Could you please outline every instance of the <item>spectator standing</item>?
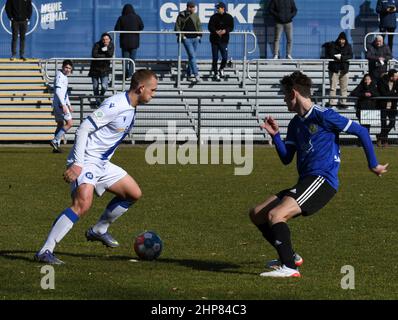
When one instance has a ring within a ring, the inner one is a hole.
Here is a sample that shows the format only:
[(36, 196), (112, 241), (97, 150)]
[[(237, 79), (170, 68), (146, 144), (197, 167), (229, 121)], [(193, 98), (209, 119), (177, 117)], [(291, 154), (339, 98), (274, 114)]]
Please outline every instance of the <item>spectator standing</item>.
[[(201, 41), (202, 34), (192, 33), (181, 34), (182, 44), (183, 44), (188, 56), (188, 64), (186, 74), (188, 80), (192, 75), (196, 81), (200, 81), (199, 73), (196, 61), (196, 52), (198, 45)], [(195, 3), (192, 1), (188, 1), (187, 4), (186, 10), (180, 12), (177, 18), (175, 26), (175, 31), (192, 31), (201, 32), (202, 30), (201, 22), (199, 16), (195, 12)]]
[[(388, 146), (388, 135), (391, 129), (395, 127), (397, 112), (397, 99), (392, 99), (390, 100), (380, 100), (379, 105), (381, 120), (381, 130), (380, 134), (376, 135), (377, 141), (377, 146)], [(398, 76), (398, 71), (392, 68), (387, 74), (383, 75), (378, 84), (378, 89), (380, 96), (385, 97), (398, 97), (398, 88), (397, 84)]]
[(356, 111), (356, 115), (359, 120), (360, 124), (364, 127), (370, 132), (371, 122), (377, 120), (372, 117), (365, 117), (363, 111), (376, 110), (377, 108), (376, 100), (372, 98), (379, 96), (379, 93), (375, 82), (371, 78), (370, 74), (365, 74), (359, 85), (352, 91), (350, 95), (358, 98), (356, 101), (355, 107)]
[[(330, 83), (330, 95), (335, 97), (336, 93), (337, 83), (339, 83), (342, 98), (343, 97), (347, 97), (348, 94), (347, 89), (348, 85), (349, 59), (352, 59), (353, 55), (352, 48), (348, 41), (344, 32), (341, 32), (335, 42), (329, 46), (329, 51), (327, 56), (329, 59), (333, 59), (333, 61), (330, 61), (328, 66)], [(342, 108), (346, 108), (346, 99), (342, 99), (338, 106)], [(329, 103), (332, 105), (336, 105), (336, 99), (332, 98)]]
[[(131, 4), (127, 4), (123, 6), (122, 15), (118, 19), (115, 26), (114, 31), (141, 31), (145, 28), (142, 20), (140, 16), (135, 12), (134, 8)], [(122, 51), (122, 56), (125, 58), (129, 58), (135, 61), (136, 57), (137, 50), (140, 44), (140, 35), (133, 33), (122, 33), (120, 36), (120, 47)], [(130, 62), (126, 64), (126, 78), (131, 78), (133, 72), (133, 68)]]
[[(379, 28), (380, 32), (395, 32), (396, 26), (396, 14), (397, 10), (398, 2), (397, 0), (377, 0), (376, 11), (379, 15)], [(393, 35), (388, 35), (388, 45), (392, 53), (393, 50)]]
[(377, 82), (381, 77), (387, 70), (388, 61), (392, 59), (392, 56), (390, 48), (384, 44), (383, 37), (379, 34), (372, 43), (368, 46), (366, 56), (368, 60), (369, 64), (369, 72), (373, 80)]
[(25, 37), (27, 30), (28, 26), (28, 22), (31, 18), (32, 14), (32, 4), (31, 0), (7, 0), (6, 5), (6, 12), (8, 17), (11, 21), (12, 35), (12, 43), (11, 47), (12, 55), (10, 60), (15, 60), (17, 51), (17, 45), (18, 33), (20, 38), (20, 58), (25, 61)]
[[(210, 39), (212, 50), (212, 67), (213, 77), (218, 80), (222, 77), (224, 77), (224, 69), (227, 63), (228, 53), (229, 33), (233, 31), (234, 27), (234, 22), (233, 18), (230, 14), (226, 12), (226, 5), (222, 2), (218, 2), (215, 7), (217, 12), (211, 16), (208, 25), (208, 29), (210, 32)], [(220, 67), (217, 72), (218, 58), (218, 53), (220, 52), (222, 58), (221, 62)]]
[[(92, 79), (93, 86), (93, 90), (98, 108), (102, 101), (98, 96), (100, 95), (103, 96), (108, 88), (109, 79), (109, 75), (111, 72), (110, 64), (110, 60), (92, 60), (90, 68), (89, 75)], [(112, 58), (114, 53), (114, 47), (111, 36), (107, 33), (103, 33), (100, 40), (94, 44), (92, 51), (92, 58)], [(101, 93), (99, 90), (100, 81), (101, 83)]]
[(287, 42), (287, 50), (286, 59), (292, 59), (293, 28), (293, 19), (297, 13), (297, 8), (294, 0), (271, 0), (268, 9), (269, 13), (274, 17), (276, 23), (275, 27), (274, 50), (274, 59), (279, 59), (279, 52), (280, 38), (283, 30), (286, 36)]

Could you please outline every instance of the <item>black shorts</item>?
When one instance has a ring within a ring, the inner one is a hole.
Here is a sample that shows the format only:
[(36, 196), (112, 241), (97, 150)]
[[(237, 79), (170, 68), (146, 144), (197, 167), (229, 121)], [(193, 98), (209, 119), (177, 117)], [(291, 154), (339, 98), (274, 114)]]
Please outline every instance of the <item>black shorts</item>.
[(281, 200), (284, 196), (288, 196), (294, 198), (297, 202), (302, 211), (302, 216), (308, 216), (315, 213), (326, 205), (333, 197), (336, 193), (336, 190), (328, 183), (324, 177), (318, 176), (308, 176), (303, 179), (298, 181), (296, 185), (291, 188), (284, 190), (275, 195)]

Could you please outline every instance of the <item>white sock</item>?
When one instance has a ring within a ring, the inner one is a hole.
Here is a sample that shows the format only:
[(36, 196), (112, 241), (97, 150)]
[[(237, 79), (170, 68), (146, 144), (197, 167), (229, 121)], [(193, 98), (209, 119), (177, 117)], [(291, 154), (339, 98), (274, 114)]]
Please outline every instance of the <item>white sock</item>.
[(61, 128), (56, 134), (54, 138), (57, 142), (59, 142), (64, 134), (68, 131), (63, 128)]
[(129, 200), (125, 200), (115, 197), (111, 201), (107, 206), (105, 210), (98, 221), (97, 224), (92, 227), (93, 231), (98, 234), (102, 234), (106, 233), (111, 223), (112, 223), (118, 218), (126, 212), (133, 203), (133, 202)]
[(60, 242), (63, 238), (70, 230), (73, 226), (75, 222), (77, 222), (79, 218), (75, 212), (72, 209), (68, 208), (62, 212), (55, 221), (50, 232), (46, 241), (39, 253), (40, 254), (44, 253), (47, 249), (48, 250), (53, 253), (56, 244)]

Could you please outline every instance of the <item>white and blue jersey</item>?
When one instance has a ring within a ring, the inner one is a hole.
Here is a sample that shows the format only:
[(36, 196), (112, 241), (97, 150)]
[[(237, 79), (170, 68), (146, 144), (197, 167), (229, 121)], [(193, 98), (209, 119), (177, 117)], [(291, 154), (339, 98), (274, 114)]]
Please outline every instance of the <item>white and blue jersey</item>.
[(70, 105), (70, 103), (68, 93), (68, 77), (61, 72), (63, 71), (57, 71), (56, 76), (54, 80), (54, 93), (53, 102), (52, 104), (53, 108), (59, 108), (62, 106)]
[(300, 179), (310, 176), (322, 176), (336, 191), (339, 185), (338, 174), (340, 163), (339, 132), (345, 132), (356, 135), (360, 138), (364, 146), (366, 154), (368, 158), (369, 167), (373, 167), (377, 166), (377, 162), (369, 136), (364, 133), (364, 128), (330, 109), (314, 105), (303, 117), (296, 115), (289, 124), (285, 144), (280, 139), (279, 133), (274, 139), (278, 153), (282, 161), (286, 164), (292, 160), (296, 151), (297, 153), (297, 168)]
[(123, 140), (130, 132), (134, 125), (136, 110), (130, 103), (128, 93), (124, 92), (113, 96), (107, 99), (102, 103), (100, 108), (87, 117), (79, 128), (77, 134), (75, 143), (68, 157), (68, 165), (75, 164), (82, 166), (88, 163), (104, 164), (110, 160), (116, 149)]

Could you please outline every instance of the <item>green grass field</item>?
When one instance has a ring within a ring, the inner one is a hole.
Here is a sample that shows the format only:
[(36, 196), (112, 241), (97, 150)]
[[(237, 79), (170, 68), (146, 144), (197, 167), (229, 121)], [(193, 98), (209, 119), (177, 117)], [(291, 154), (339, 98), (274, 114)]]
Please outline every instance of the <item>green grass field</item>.
[[(89, 215), (79, 221), (56, 249), (57, 256), (65, 261), (65, 265), (55, 267), (55, 290), (41, 290), (41, 265), (33, 262), (33, 255), (43, 243), (56, 216), (70, 204), (69, 187), (62, 179), (66, 154), (53, 155), (48, 148), (2, 147), (0, 151), (0, 299), (278, 299), (398, 299), (397, 232), (397, 214), (398, 148), (377, 149), (379, 162), (390, 162), (390, 172), (380, 179), (369, 172), (362, 148), (342, 147), (341, 187), (334, 199), (322, 210), (312, 217), (295, 219), (289, 223), (295, 248), (303, 257), (305, 262), (301, 269), (302, 279), (264, 279), (257, 275), (262, 272), (265, 261), (277, 257), (275, 253), (248, 219), (248, 209), (271, 194), (294, 184), (297, 177), (294, 163), (286, 168), (280, 163), (275, 150), (267, 147), (254, 147), (254, 170), (250, 176), (234, 176), (234, 165), (148, 165), (145, 161), (143, 147), (122, 147), (115, 154), (113, 162), (123, 167), (137, 180), (143, 191), (144, 197), (111, 227), (110, 231), (121, 244), (119, 248), (111, 250), (98, 243), (85, 242), (84, 232), (94, 223), (111, 198), (109, 194), (95, 200)], [(130, 262), (135, 256), (132, 246), (134, 235), (144, 230), (155, 230), (164, 240), (164, 250), (159, 259), (153, 262)], [(341, 285), (341, 269), (345, 264), (355, 267), (355, 290), (342, 290)]]

